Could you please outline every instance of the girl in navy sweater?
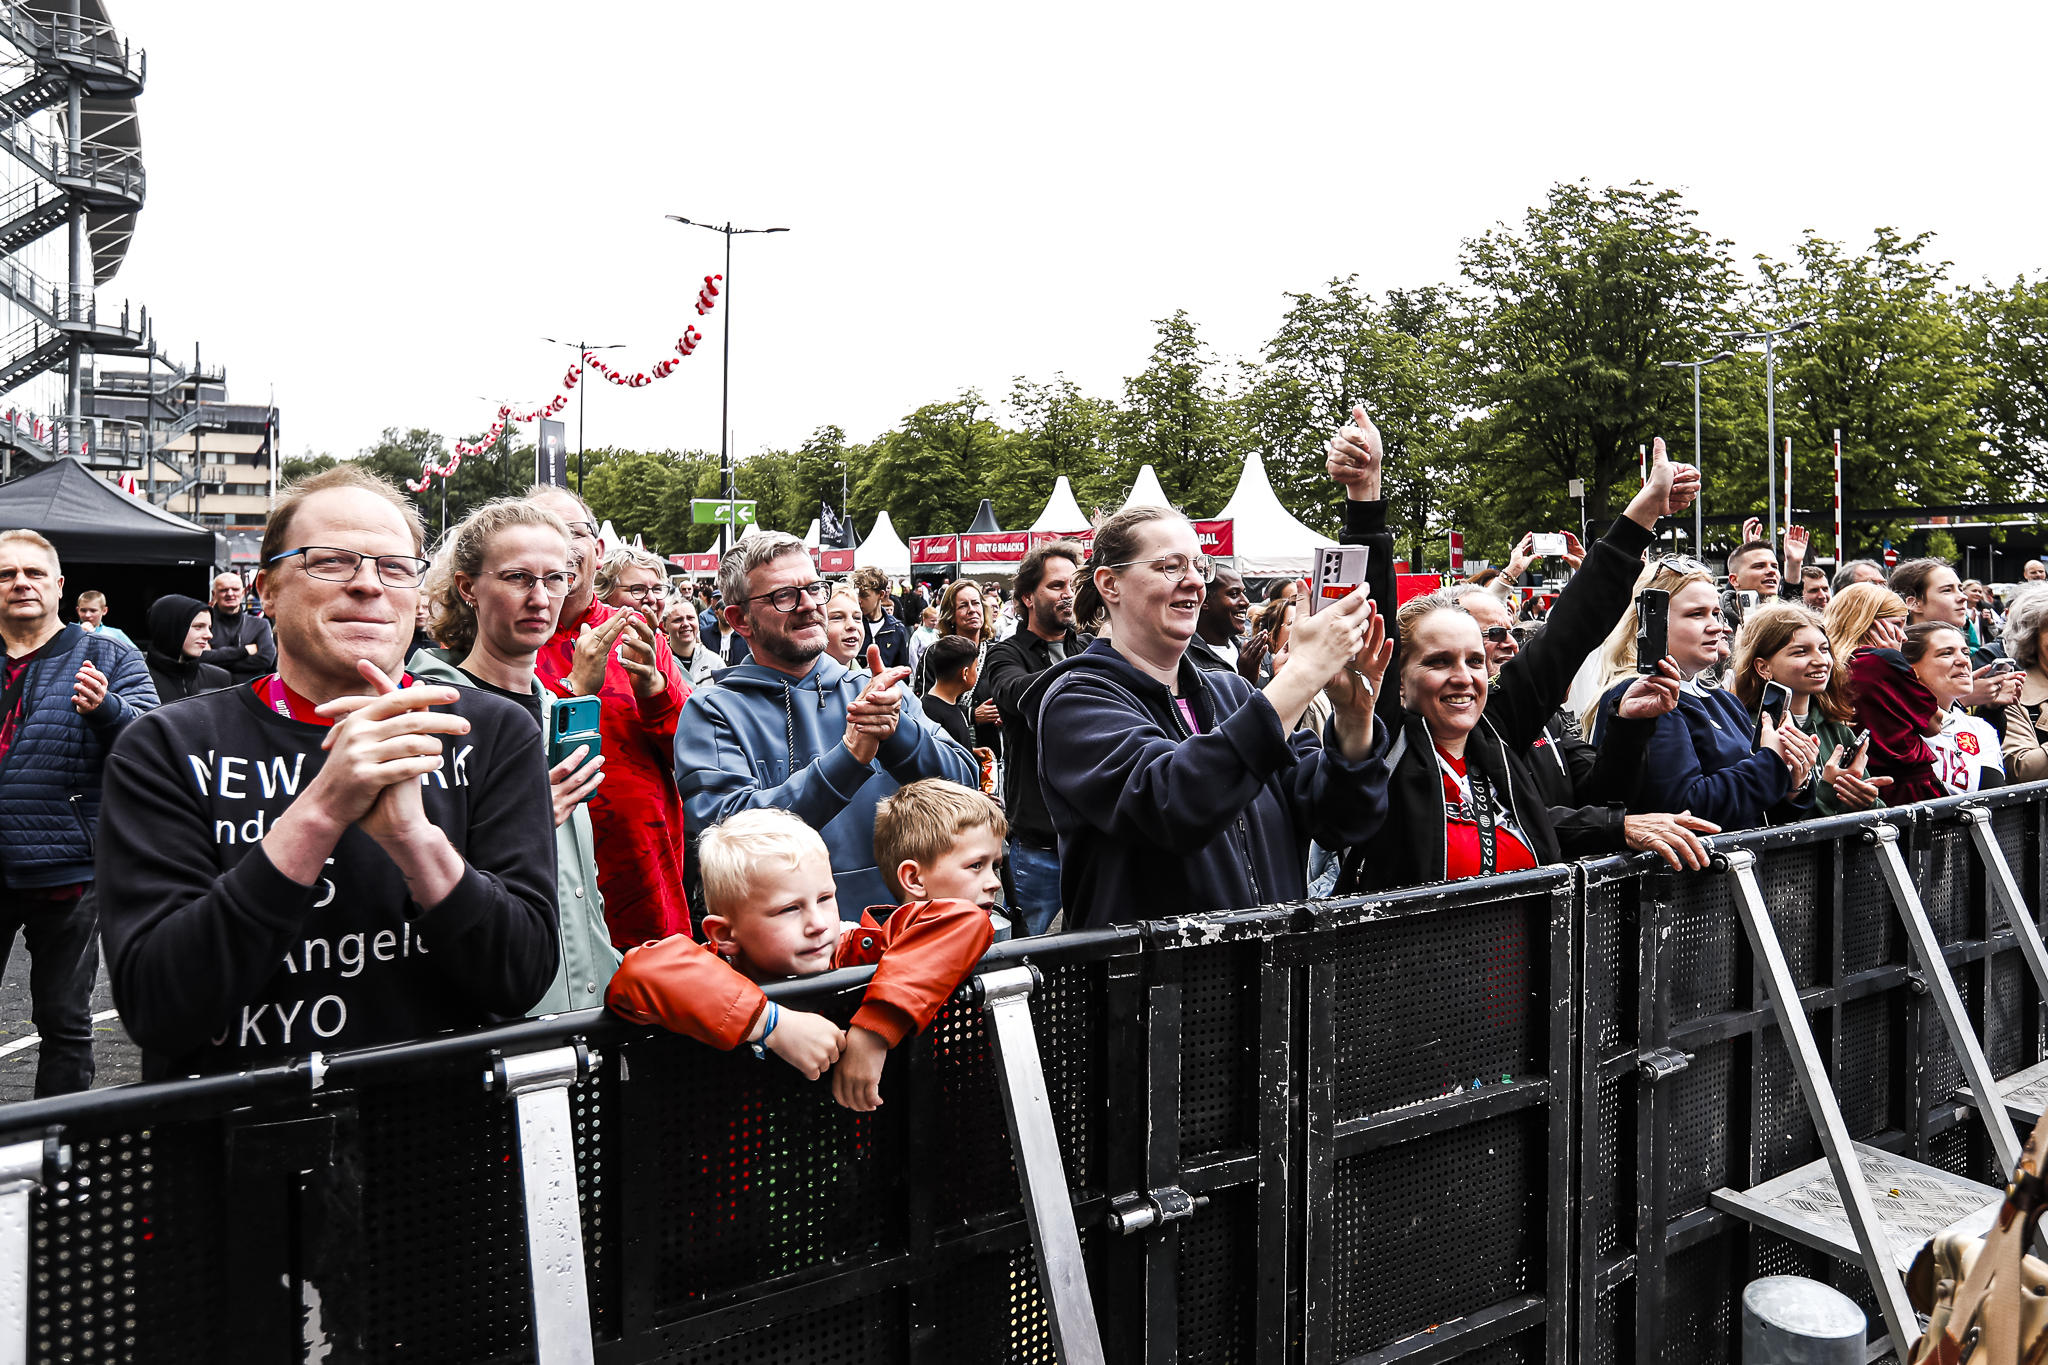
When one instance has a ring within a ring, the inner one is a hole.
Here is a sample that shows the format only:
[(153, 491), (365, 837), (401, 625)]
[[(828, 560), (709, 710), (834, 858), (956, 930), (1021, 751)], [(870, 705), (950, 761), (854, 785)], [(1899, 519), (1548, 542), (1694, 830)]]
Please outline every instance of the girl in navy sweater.
[[(1733, 692), (1701, 685), (1698, 676), (1730, 657), (1732, 634), (1721, 615), (1720, 600), (1712, 574), (1694, 560), (1668, 558), (1654, 562), (1636, 586), (1669, 592), (1668, 659), (1683, 681), (1678, 709), (1659, 718), (1645, 754), (1643, 778), (1630, 804), (1631, 811), (1684, 811), (1731, 831), (1765, 825), (1776, 806), (1781, 819), (1811, 814), (1807, 784), (1817, 753), (1816, 741), (1790, 726), (1779, 732), (1766, 717), (1760, 727)], [(1601, 698), (1585, 719), (1597, 745), (1635, 674), (1635, 614), (1631, 611), (1618, 622), (1602, 652), (1606, 681)]]

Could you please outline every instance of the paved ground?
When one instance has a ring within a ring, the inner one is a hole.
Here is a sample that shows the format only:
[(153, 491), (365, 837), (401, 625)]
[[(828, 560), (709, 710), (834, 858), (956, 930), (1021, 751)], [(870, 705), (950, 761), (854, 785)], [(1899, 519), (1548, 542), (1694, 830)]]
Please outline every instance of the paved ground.
[[(0, 975), (0, 1047), (36, 1033), (30, 1017), (29, 957), (25, 946), (17, 934), (8, 955), (4, 975)], [(115, 1017), (110, 1017), (96, 1023), (94, 1048), (97, 1070), (95, 1089), (139, 1080), (139, 1053)], [(39, 1049), (33, 1045), (0, 1056), (0, 1105), (32, 1098)], [(105, 968), (102, 962), (93, 996), (92, 1011), (96, 1015), (113, 1009)]]

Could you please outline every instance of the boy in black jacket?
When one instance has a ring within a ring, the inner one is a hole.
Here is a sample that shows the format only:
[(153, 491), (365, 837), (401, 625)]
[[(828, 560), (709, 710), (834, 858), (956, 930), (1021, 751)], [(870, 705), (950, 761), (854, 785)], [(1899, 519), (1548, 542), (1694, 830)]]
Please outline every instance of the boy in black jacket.
[(286, 490), (267, 527), (259, 589), (275, 616), (279, 672), (168, 707), (128, 726), (109, 758), (98, 861), (102, 928), (116, 1004), (152, 1078), (239, 1070), (311, 1052), (354, 1049), (517, 1017), (547, 989), (558, 961), (554, 844), (543, 749), (530, 717), (518, 705), (476, 690), (400, 685), (421, 579), (423, 526), (394, 488), (349, 465)]

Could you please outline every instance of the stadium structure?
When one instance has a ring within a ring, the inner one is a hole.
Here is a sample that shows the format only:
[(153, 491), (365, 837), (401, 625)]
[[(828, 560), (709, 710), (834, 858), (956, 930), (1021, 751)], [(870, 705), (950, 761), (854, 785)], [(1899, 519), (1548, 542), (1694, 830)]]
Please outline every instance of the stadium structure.
[(136, 102), (148, 78), (146, 55), (113, 26), (102, 0), (60, 0), (52, 7), (0, 2), (0, 187), (0, 453), (0, 482), (68, 455), (109, 476), (133, 475), (135, 491), (167, 510), (216, 526), (260, 526), (273, 479), (274, 411), (227, 404), (224, 369), (201, 366), (196, 345), (188, 365), (159, 347), (148, 311), (108, 294), (126, 256), (147, 191)]

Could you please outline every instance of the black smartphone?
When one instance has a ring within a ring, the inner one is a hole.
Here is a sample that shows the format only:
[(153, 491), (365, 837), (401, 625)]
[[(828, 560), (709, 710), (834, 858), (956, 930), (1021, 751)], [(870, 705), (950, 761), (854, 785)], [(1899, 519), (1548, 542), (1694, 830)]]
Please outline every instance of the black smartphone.
[(1787, 710), (1792, 695), (1788, 687), (1774, 681), (1765, 683), (1759, 713), (1759, 732), (1761, 728), (1761, 716), (1769, 716), (1774, 729), (1782, 729), (1785, 724)]
[(1858, 730), (1851, 738), (1848, 746), (1849, 760), (1847, 764), (1839, 766), (1854, 767), (1863, 758), (1870, 739), (1870, 732), (1868, 728)]
[(2018, 671), (2021, 667), (2016, 661), (2010, 658), (2002, 658), (1994, 661), (1991, 665), (1990, 677), (2002, 677)]
[(556, 699), (550, 711), (551, 724), (548, 731), (547, 760), (550, 769), (559, 765), (580, 747), (588, 746), (589, 751), (584, 760), (585, 765), (602, 752), (600, 731), (601, 705), (597, 697)]
[(1656, 674), (1659, 664), (1668, 652), (1668, 626), (1669, 592), (1647, 587), (1637, 596), (1636, 673), (1644, 675)]

